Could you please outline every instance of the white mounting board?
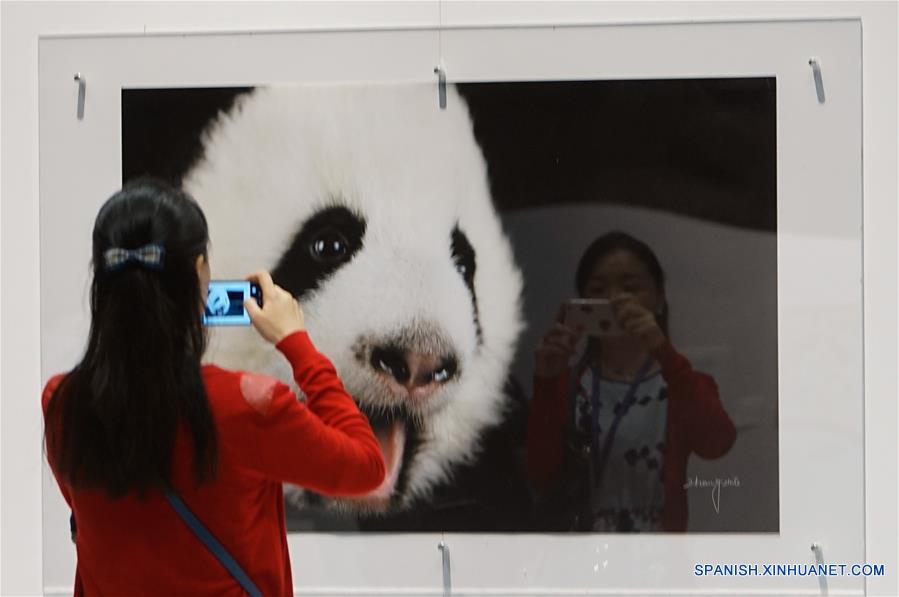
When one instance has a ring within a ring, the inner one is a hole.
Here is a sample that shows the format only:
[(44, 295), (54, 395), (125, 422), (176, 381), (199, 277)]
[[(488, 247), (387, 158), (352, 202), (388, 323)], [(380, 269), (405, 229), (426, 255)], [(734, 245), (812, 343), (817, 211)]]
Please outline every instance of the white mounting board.
[[(826, 562), (864, 562), (862, 291), (861, 32), (858, 20), (810, 21), (544, 27), (427, 29), (49, 38), (39, 41), (42, 378), (70, 367), (81, 353), (88, 326), (86, 296), (90, 229), (99, 204), (121, 185), (121, 89), (125, 87), (182, 87), (319, 82), (434, 81), (433, 68), (441, 61), (450, 81), (609, 79), (772, 76), (777, 77), (780, 533), (747, 535), (449, 535), (455, 595), (674, 594), (818, 594), (816, 578), (694, 578), (694, 563), (814, 563), (809, 544), (822, 543)], [(438, 534), (412, 535), (291, 535), (296, 593), (339, 595), (440, 595), (441, 590)], [(70, 586), (75, 557), (67, 536), (67, 510), (48, 474), (44, 486), (44, 577), (47, 590)], [(827, 93), (827, 103), (818, 104), (808, 59), (819, 58)], [(862, 578), (829, 579), (831, 594), (862, 594)], [(82, 72), (88, 81), (84, 120), (77, 120), (75, 72)]]

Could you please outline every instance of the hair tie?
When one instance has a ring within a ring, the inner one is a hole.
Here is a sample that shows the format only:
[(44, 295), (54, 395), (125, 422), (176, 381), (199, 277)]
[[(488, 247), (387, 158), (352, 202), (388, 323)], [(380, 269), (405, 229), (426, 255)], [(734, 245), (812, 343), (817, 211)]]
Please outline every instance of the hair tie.
[(114, 272), (122, 269), (129, 264), (136, 264), (147, 269), (156, 270), (161, 270), (163, 265), (163, 260), (165, 252), (162, 246), (154, 244), (149, 244), (142, 247), (132, 250), (115, 247), (109, 249), (104, 252), (104, 270), (108, 272)]

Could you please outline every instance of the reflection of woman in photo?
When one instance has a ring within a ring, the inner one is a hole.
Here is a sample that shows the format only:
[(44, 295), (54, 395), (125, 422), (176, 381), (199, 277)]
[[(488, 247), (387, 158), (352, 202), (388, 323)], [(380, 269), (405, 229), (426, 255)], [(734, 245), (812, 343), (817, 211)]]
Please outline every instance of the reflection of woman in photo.
[(622, 232), (613, 232), (596, 239), (583, 254), (576, 272), (577, 293), (583, 298), (608, 300), (622, 333), (589, 337), (583, 354), (570, 364), (583, 333), (564, 323), (564, 311), (535, 349), (535, 380), (528, 427), (528, 467), (531, 480), (540, 494), (542, 508), (538, 514), (547, 530), (609, 531), (686, 531), (687, 501), (684, 487), (688, 457), (693, 452), (706, 459), (717, 458), (728, 452), (736, 437), (735, 427), (721, 405), (714, 378), (696, 371), (667, 338), (668, 317), (664, 273), (654, 253), (646, 244)]

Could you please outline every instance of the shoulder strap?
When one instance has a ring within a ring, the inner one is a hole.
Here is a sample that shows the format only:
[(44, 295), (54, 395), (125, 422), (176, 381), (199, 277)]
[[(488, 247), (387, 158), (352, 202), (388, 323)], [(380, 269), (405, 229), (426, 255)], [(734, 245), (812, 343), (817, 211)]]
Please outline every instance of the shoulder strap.
[[(627, 413), (636, 400), (636, 392), (654, 363), (651, 356), (644, 363), (638, 371), (631, 383), (616, 412), (612, 423), (605, 437), (596, 467), (596, 485), (601, 486), (605, 470), (617, 430), (621, 420)], [(597, 405), (599, 385), (597, 382), (594, 386), (594, 409)], [(594, 370), (594, 374), (598, 380), (598, 374)], [(594, 419), (598, 423), (598, 419)]]
[(166, 493), (166, 498), (176, 512), (206, 547), (237, 581), (246, 593), (253, 597), (262, 597), (262, 593), (227, 550), (196, 517), (190, 510), (177, 493), (169, 489)]

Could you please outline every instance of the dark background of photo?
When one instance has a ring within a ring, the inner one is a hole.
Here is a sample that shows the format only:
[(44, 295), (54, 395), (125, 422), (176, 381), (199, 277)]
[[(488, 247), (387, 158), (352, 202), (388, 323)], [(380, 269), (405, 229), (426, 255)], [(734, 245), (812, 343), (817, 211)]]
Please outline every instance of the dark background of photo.
[[(501, 212), (549, 205), (613, 203), (647, 207), (755, 230), (776, 231), (776, 162), (775, 81), (771, 78), (715, 79), (486, 83), (457, 85), (468, 104), (477, 139), (487, 160), (494, 202)], [(122, 90), (123, 182), (146, 172), (179, 184), (200, 150), (200, 133), (215, 115), (230, 108), (235, 98), (252, 87), (129, 90)]]
[[(470, 108), (476, 137), (487, 162), (492, 194), (525, 280), (523, 307), (526, 325), (511, 372), (530, 397), (534, 346), (551, 321), (560, 301), (574, 295), (573, 276), (578, 257), (593, 238), (609, 230), (622, 229), (648, 243), (658, 255), (667, 274), (672, 340), (697, 368), (716, 377), (724, 404), (738, 428), (737, 444), (724, 458), (709, 463), (692, 457), (689, 476), (739, 478), (742, 487), (722, 490), (720, 513), (713, 510), (707, 492), (689, 490), (691, 531), (778, 532), (777, 307), (776, 87), (774, 78), (485, 83), (458, 85)], [(212, 118), (250, 88), (126, 90), (122, 91), (123, 181), (147, 172), (178, 184), (200, 151), (199, 135)], [(315, 518), (321, 526), (308, 527), (309, 519), (289, 511), (290, 529), (355, 530), (351, 521), (323, 516)]]

